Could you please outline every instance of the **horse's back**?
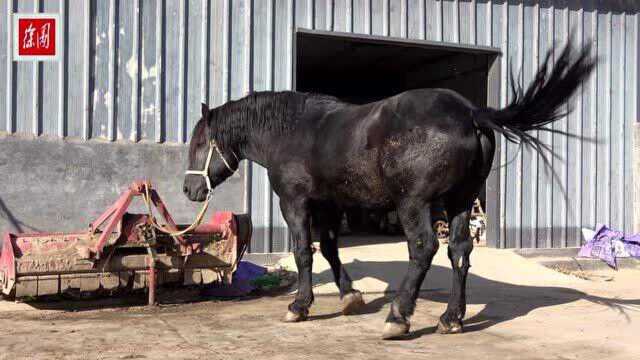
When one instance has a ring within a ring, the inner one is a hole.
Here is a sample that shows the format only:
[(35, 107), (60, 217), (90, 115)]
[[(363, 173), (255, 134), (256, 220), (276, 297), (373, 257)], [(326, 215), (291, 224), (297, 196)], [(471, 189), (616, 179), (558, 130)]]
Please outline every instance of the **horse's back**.
[(381, 145), (388, 138), (418, 129), (430, 129), (447, 133), (451, 136), (460, 136), (472, 134), (474, 127), (470, 113), (476, 108), (471, 102), (454, 91), (446, 89), (413, 89), (379, 101), (361, 105), (356, 105), (341, 103), (337, 100), (328, 103), (323, 97), (320, 106), (311, 106), (306, 119), (303, 123), (303, 127), (312, 131), (317, 141), (315, 145), (321, 148), (327, 145), (343, 145), (348, 146), (347, 141), (351, 144), (355, 142), (360, 146), (371, 148)]

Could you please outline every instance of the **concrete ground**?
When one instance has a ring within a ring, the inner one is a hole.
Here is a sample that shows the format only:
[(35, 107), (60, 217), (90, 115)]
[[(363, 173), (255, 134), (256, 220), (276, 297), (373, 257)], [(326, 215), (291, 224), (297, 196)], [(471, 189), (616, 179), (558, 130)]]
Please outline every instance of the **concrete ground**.
[[(465, 333), (458, 335), (441, 335), (434, 333), (438, 317), (445, 310), (450, 280), (450, 272), (444, 245), (440, 250), (423, 288), (412, 323), (412, 333), (402, 341), (382, 341), (380, 335), (392, 293), (405, 271), (407, 254), (404, 243), (396, 238), (382, 238), (379, 243), (364, 245), (354, 238), (342, 251), (342, 257), (357, 287), (366, 292), (367, 305), (360, 315), (346, 316), (340, 314), (340, 303), (326, 263), (317, 253), (314, 260), (316, 300), (308, 322), (287, 324), (281, 322), (292, 295), (225, 301), (208, 300), (182, 304), (173, 299), (158, 307), (124, 306), (116, 301), (30, 305), (0, 301), (0, 359), (345, 359), (410, 359), (419, 358), (460, 359), (640, 359), (640, 351), (636, 342), (640, 333), (640, 288), (637, 284), (640, 271), (631, 269), (603, 274), (591, 274), (592, 281), (554, 271), (506, 250), (474, 249), (468, 287), (468, 305)], [(292, 268), (292, 259), (284, 259), (283, 264)]]

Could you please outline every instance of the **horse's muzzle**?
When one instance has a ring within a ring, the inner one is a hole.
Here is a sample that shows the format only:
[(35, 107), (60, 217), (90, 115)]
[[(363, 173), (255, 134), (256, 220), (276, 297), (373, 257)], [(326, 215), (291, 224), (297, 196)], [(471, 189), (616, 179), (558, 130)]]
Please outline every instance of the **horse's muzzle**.
[(183, 191), (187, 198), (191, 201), (197, 202), (201, 202), (205, 201), (208, 193), (208, 190), (204, 181), (200, 177), (193, 175), (187, 175), (184, 182), (183, 187)]

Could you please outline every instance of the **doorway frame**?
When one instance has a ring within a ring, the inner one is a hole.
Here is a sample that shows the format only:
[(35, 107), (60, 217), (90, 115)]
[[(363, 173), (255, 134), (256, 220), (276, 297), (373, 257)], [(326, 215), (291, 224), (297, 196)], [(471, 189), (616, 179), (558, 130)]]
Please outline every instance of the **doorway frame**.
[[(488, 107), (497, 109), (501, 107), (502, 65), (502, 51), (498, 48), (465, 44), (393, 37), (320, 30), (314, 30), (303, 28), (296, 28), (294, 32), (292, 51), (292, 90), (297, 91), (297, 67), (298, 55), (297, 44), (300, 36), (309, 36), (328, 37), (341, 40), (409, 47), (420, 47), (426, 50), (435, 49), (471, 54), (483, 54), (488, 56), (487, 83), (487, 97), (486, 102)], [(485, 190), (486, 197), (485, 212), (488, 218), (486, 233), (487, 247), (499, 248), (503, 234), (501, 227), (502, 221), (500, 198), (500, 168), (494, 166), (486, 181)], [(502, 136), (496, 136), (496, 147), (493, 164), (498, 164), (500, 159)]]

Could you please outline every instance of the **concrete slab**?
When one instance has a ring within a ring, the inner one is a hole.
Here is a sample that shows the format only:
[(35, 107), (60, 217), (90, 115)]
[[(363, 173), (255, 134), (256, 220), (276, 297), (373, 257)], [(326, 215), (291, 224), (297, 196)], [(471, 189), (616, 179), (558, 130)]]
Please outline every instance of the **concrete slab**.
[(343, 257), (359, 288), (366, 291), (365, 300), (367, 304), (357, 316), (341, 316), (340, 301), (328, 273), (328, 265), (318, 256), (314, 259), (316, 299), (308, 322), (287, 324), (281, 321), (293, 296), (273, 296), (235, 301), (202, 301), (195, 303), (167, 303), (159, 307), (129, 306), (121, 302), (97, 301), (87, 307), (63, 303), (62, 310), (53, 310), (45, 304), (37, 306), (0, 302), (0, 359), (336, 359), (415, 359), (419, 358), (487, 360), (503, 359), (524, 360), (560, 359), (567, 360), (638, 360), (637, 336), (640, 332), (640, 289), (637, 285), (639, 270), (624, 270), (616, 273), (612, 281), (589, 281), (558, 273), (510, 251), (478, 248), (474, 251), (464, 335), (437, 335), (435, 329), (438, 318), (446, 308), (450, 277), (444, 246), (439, 252), (411, 320), (412, 330), (404, 341), (382, 341), (380, 337), (392, 294), (379, 294), (396, 287), (406, 267), (406, 253), (404, 242), (386, 238), (386, 243), (369, 245), (356, 243), (343, 249)]
[[(175, 299), (157, 307), (130, 306), (112, 301), (96, 302), (87, 307), (80, 307), (75, 303), (58, 304), (64, 310), (54, 310), (46, 304), (31, 305), (0, 302), (0, 359), (336, 359), (414, 359), (418, 358), (488, 360), (541, 360), (551, 359), (574, 360), (634, 360), (640, 358), (636, 339), (640, 331), (640, 271), (630, 269), (617, 272), (611, 281), (589, 281), (559, 273), (505, 250), (477, 248), (472, 255), (465, 333), (458, 335), (441, 335), (434, 333), (438, 318), (446, 308), (450, 279), (450, 273), (444, 245), (440, 250), (418, 300), (410, 334), (402, 341), (382, 341), (380, 336), (393, 294), (378, 293), (396, 287), (406, 268), (406, 249), (402, 239), (384, 238), (385, 243), (367, 245), (354, 240), (342, 249), (343, 258), (358, 287), (365, 291), (366, 305), (358, 315), (342, 317), (338, 298), (325, 261), (319, 255), (314, 258), (316, 300), (311, 310), (309, 321), (288, 325), (281, 321), (293, 296), (273, 296), (227, 301), (208, 300), (184, 304)], [(283, 263), (291, 265), (290, 258)]]

